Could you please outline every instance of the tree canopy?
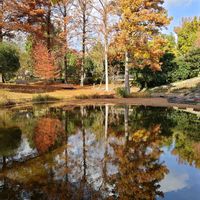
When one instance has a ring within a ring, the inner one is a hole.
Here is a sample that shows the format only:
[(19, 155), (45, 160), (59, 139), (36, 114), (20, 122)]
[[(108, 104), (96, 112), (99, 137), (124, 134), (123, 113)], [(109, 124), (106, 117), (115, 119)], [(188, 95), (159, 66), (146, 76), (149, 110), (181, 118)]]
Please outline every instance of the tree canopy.
[(0, 72), (3, 76), (5, 78), (9, 78), (12, 74), (12, 73), (17, 71), (19, 68), (20, 67), (19, 56), (17, 49), (13, 46), (9, 44), (4, 43), (0, 43)]

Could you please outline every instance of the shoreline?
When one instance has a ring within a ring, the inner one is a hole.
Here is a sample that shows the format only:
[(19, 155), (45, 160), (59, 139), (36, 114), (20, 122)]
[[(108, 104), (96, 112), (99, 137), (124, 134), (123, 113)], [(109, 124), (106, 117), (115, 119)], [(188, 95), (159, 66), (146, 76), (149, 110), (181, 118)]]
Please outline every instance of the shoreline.
[(141, 106), (160, 107), (172, 108), (185, 109), (192, 109), (200, 112), (200, 105), (188, 104), (174, 103), (168, 102), (167, 98), (149, 97), (144, 97), (142, 98), (139, 97), (135, 98), (122, 98), (102, 99), (62, 99), (59, 101), (50, 101), (33, 103), (32, 101), (25, 101), (27, 102), (22, 101), (17, 102), (16, 105), (4, 106), (0, 106), (0, 108), (8, 109), (32, 106), (42, 104), (47, 104), (60, 107), (71, 106), (75, 106), (86, 105), (84, 106), (91, 105), (106, 105), (104, 104), (113, 105), (126, 105)]

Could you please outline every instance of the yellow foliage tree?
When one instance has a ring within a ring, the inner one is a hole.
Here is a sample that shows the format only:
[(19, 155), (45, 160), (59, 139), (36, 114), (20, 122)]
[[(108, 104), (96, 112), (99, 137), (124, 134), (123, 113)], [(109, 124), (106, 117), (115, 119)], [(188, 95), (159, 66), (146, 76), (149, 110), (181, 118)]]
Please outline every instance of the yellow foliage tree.
[(164, 27), (165, 27), (170, 23), (170, 19), (167, 14), (167, 12), (163, 6), (164, 0), (119, 0), (119, 11), (120, 15), (119, 28), (119, 43), (125, 53), (125, 87), (128, 93), (130, 93), (129, 82), (129, 73), (128, 69), (130, 66), (130, 62), (133, 67), (140, 67), (149, 66), (153, 70), (160, 70), (160, 62), (159, 60), (163, 52), (161, 47), (164, 45), (165, 41), (162, 37), (160, 33)]

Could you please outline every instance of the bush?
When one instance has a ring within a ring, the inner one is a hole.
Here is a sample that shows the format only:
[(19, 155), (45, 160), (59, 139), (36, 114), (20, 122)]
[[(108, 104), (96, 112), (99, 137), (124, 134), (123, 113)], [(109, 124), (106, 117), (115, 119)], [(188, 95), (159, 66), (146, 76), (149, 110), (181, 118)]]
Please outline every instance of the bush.
[(77, 99), (89, 99), (89, 96), (87, 95), (80, 95), (75, 97)]
[(61, 99), (58, 99), (58, 98), (47, 95), (38, 95), (32, 98), (32, 100), (33, 103), (43, 103), (53, 101), (57, 101)]
[(126, 90), (125, 88), (117, 88), (116, 90), (116, 94), (121, 97), (126, 98), (130, 96)]

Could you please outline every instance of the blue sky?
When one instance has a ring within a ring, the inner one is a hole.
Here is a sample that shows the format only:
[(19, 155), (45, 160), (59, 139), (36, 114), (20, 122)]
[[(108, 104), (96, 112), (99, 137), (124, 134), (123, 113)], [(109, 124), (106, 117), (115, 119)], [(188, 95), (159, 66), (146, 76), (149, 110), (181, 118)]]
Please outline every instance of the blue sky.
[(173, 21), (172, 21), (170, 26), (169, 27), (167, 32), (173, 32), (173, 30), (175, 26), (179, 26), (181, 23), (182, 16), (183, 17), (187, 17), (200, 16), (200, 0), (165, 0), (165, 7), (168, 11), (169, 16), (171, 16), (173, 17)]

